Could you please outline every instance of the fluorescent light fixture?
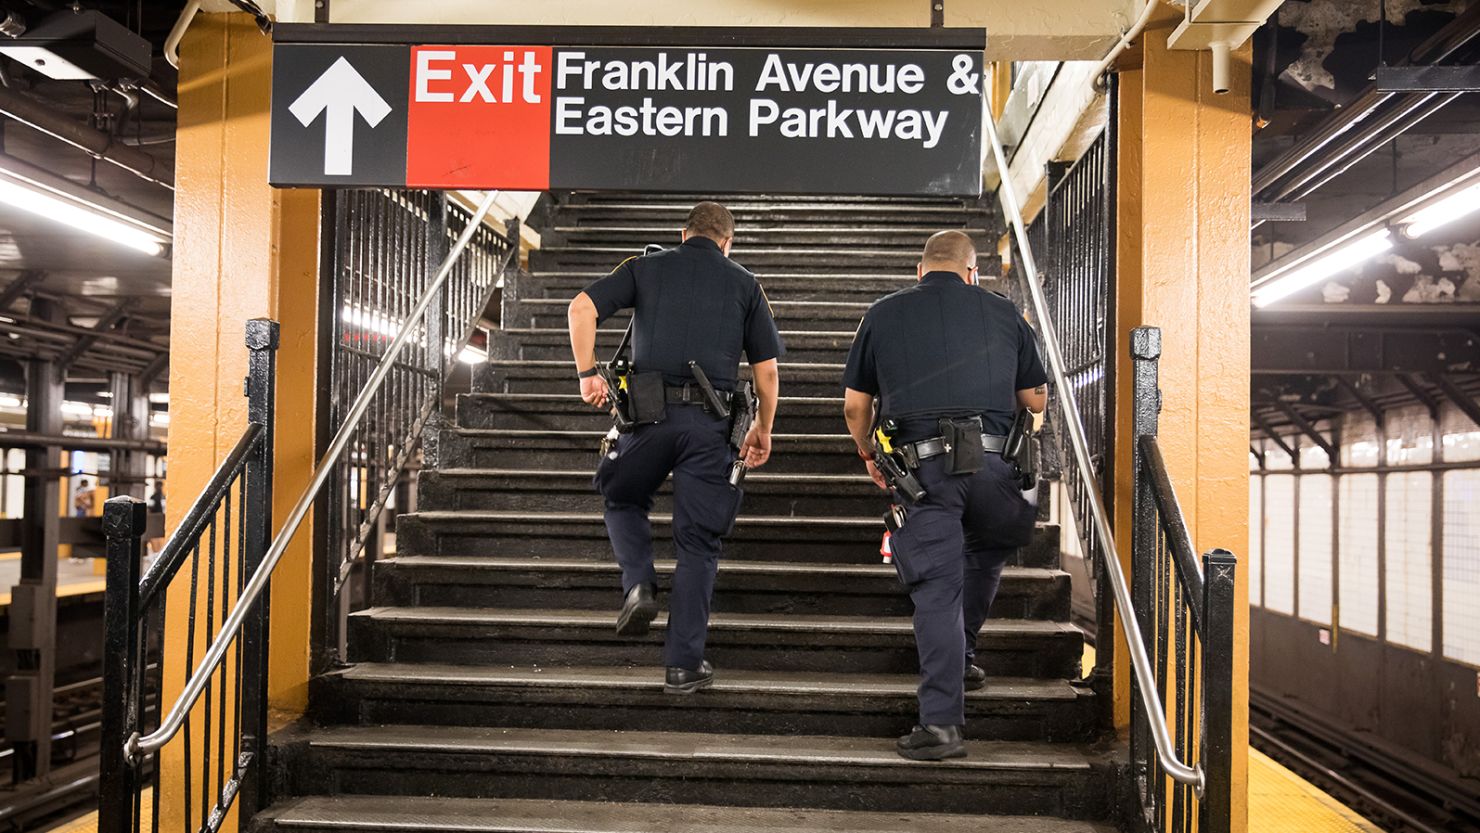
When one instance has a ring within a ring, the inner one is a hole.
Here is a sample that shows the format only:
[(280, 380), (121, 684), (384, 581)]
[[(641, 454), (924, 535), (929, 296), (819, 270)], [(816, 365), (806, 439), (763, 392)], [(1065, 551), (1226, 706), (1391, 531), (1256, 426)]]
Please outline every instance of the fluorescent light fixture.
[(151, 392), (148, 396), (149, 402), (153, 404), (168, 404), (170, 400), (168, 392)]
[(91, 418), (94, 415), (93, 406), (85, 403), (70, 401), (64, 401), (60, 408), (61, 412), (66, 415)]
[(488, 362), (488, 354), (484, 351), (470, 345), (462, 348), (457, 357), (459, 361), (471, 365), (476, 365)]
[(1460, 190), (1416, 212), (1404, 220), (1405, 225), (1404, 234), (1411, 238), (1418, 238), (1436, 229), (1463, 218), (1480, 210), (1480, 184), (1476, 184)]
[(1254, 290), (1251, 298), (1255, 307), (1263, 308), (1296, 292), (1314, 285), (1333, 275), (1346, 270), (1392, 248), (1391, 231), (1385, 228), (1354, 240), (1301, 266), (1293, 269)]
[(24, 407), (24, 401), (17, 397), (8, 395), (0, 396), (0, 407), (11, 408), (19, 408)]
[(134, 249), (150, 256), (159, 256), (165, 251), (164, 244), (153, 235), (137, 227), (112, 218), (83, 206), (9, 180), (0, 179), (0, 202), (73, 227)]

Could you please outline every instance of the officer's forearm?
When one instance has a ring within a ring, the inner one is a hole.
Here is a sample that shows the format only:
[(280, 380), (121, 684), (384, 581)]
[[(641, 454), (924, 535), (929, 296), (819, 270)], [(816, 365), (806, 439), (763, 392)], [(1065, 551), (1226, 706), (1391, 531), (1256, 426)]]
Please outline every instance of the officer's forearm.
[(844, 415), (851, 435), (861, 455), (867, 455), (871, 449), (870, 432), (873, 420), (874, 399), (872, 395), (849, 388), (845, 392)]
[(767, 434), (771, 433), (777, 408), (779, 393), (779, 374), (777, 360), (773, 359), (752, 365), (753, 379), (759, 403), (756, 424)]
[(1021, 389), (1016, 392), (1019, 407), (1026, 409), (1035, 414), (1043, 413), (1047, 403), (1047, 385), (1040, 385), (1035, 388)]
[(595, 365), (595, 345), (598, 313), (594, 304), (586, 293), (582, 292), (570, 303), (568, 311), (568, 320), (570, 339), (577, 372), (585, 372)]

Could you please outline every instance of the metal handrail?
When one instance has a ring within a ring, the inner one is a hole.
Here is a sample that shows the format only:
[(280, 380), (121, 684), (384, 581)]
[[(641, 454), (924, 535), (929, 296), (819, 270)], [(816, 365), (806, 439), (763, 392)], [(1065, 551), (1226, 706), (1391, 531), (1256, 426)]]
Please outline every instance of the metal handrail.
[[(1105, 550), (1104, 560), (1119, 615), (1121, 629), (1128, 645), (1135, 674), (1143, 682), (1138, 688), (1161, 766), (1174, 781), (1192, 786), (1200, 799), (1204, 794), (1206, 779), (1202, 764), (1188, 765), (1178, 757), (1166, 723), (1166, 710), (1153, 684), (1155, 677), (1147, 648), (1138, 629), (1133, 626), (1138, 619), (1119, 557), (1114, 535), (1102, 497), (1096, 489), (1086, 488), (1095, 529)], [(1087, 484), (1098, 482), (1090, 461), (1090, 451), (1074, 390), (1068, 383), (1061, 349), (1032, 252), (1019, 202), (1013, 187), (1005, 154), (992, 117), (988, 112), (983, 122), (1000, 177), (1000, 193), (1020, 251), (1024, 274), (1062, 409), (1066, 428), (1080, 477)]]
[[(136, 733), (124, 743), (125, 758), (133, 762), (140, 755), (156, 752), (174, 737), (213, 676), (248, 614), (266, 587), (272, 573), (331, 474), (335, 464), (347, 448), (352, 434), (406, 344), (410, 340), (433, 300), (437, 297), (455, 265), (492, 206), (499, 192), (489, 191), (440, 265), (435, 276), (416, 303), (353, 404), (314, 470), (310, 483), (291, 510), (282, 528), (270, 545), (261, 564), (244, 587), (231, 612), (179, 696), (155, 731), (142, 737)], [(440, 345), (435, 350), (440, 356)]]

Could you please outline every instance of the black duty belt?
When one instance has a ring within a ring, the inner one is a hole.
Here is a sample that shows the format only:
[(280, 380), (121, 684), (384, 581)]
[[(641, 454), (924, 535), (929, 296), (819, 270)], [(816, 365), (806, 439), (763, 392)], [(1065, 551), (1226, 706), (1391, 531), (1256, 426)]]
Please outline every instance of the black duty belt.
[[(919, 460), (924, 460), (947, 453), (945, 441), (943, 437), (936, 437), (912, 443), (902, 444), (912, 450), (915, 457)], [(1006, 436), (992, 435), (983, 433), (981, 437), (984, 450), (990, 453), (1000, 453), (1005, 446)]]
[[(665, 401), (670, 404), (683, 404), (704, 405), (708, 404), (706, 395), (703, 389), (697, 384), (665, 385)], [(716, 391), (721, 402), (728, 408), (732, 397), (732, 392), (721, 390)]]

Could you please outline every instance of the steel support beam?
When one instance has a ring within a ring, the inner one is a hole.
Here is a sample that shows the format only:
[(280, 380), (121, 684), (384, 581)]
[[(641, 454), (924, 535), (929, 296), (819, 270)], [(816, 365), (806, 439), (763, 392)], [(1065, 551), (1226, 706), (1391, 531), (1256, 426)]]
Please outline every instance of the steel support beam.
[(1378, 66), (1374, 75), (1374, 88), (1381, 93), (1441, 92), (1480, 92), (1480, 67), (1469, 65), (1448, 66)]
[[(139, 382), (137, 377), (115, 372), (109, 376), (113, 414), (111, 438), (125, 443), (145, 439), (147, 435), (149, 402), (146, 389)], [(110, 482), (110, 496), (126, 495), (144, 500), (144, 487), (145, 461), (143, 453), (124, 447), (111, 452), (110, 469), (113, 476)]]
[(1437, 420), (1439, 413), (1439, 401), (1427, 391), (1415, 377), (1411, 374), (1404, 373), (1397, 376), (1398, 381), (1421, 403), (1427, 408), (1432, 418)]
[(1305, 203), (1280, 203), (1255, 201), (1251, 206), (1251, 220), (1255, 222), (1303, 222), (1307, 220), (1307, 207)]
[(1337, 449), (1316, 430), (1293, 406), (1282, 400), (1275, 400), (1274, 404), (1280, 411), (1284, 413), (1297, 428), (1320, 447), (1328, 456), (1328, 460), (1336, 460)]
[[(55, 666), (56, 598), (60, 503), (60, 483), (52, 477), (26, 476), (22, 518), (20, 582), (11, 591), (9, 646), (14, 655), (15, 670), (6, 682), (6, 739), (14, 744), (13, 771), (16, 783), (47, 775), (51, 768), (51, 730)], [(39, 358), (28, 363), (26, 424), (29, 433), (60, 435), (63, 388), (50, 362)], [(27, 449), (26, 469), (48, 470), (60, 467), (60, 451), (55, 447)], [(52, 302), (39, 299), (33, 300), (31, 316), (40, 320), (52, 320), (58, 312)]]
[(1480, 403), (1464, 391), (1450, 378), (1444, 375), (1433, 375), (1433, 380), (1448, 399), (1454, 403), (1458, 409), (1476, 423), (1480, 425)]
[(45, 276), (44, 272), (37, 270), (27, 270), (22, 272), (0, 291), (0, 311), (8, 310), (12, 305), (30, 289), (41, 282)]
[(81, 336), (55, 360), (54, 371), (59, 381), (65, 381), (68, 370), (75, 361), (89, 350), (101, 336), (109, 333), (125, 316), (132, 301), (126, 300), (120, 302), (103, 314), (91, 328), (95, 334)]
[(1435, 374), (1480, 371), (1480, 337), (1468, 332), (1410, 328), (1364, 329), (1311, 325), (1279, 325), (1255, 324), (1252, 335), (1252, 366), (1254, 375), (1319, 375), (1431, 373)]
[(1385, 413), (1372, 399), (1361, 393), (1353, 383), (1345, 376), (1338, 375), (1334, 377), (1337, 384), (1341, 387), (1365, 410), (1373, 417), (1376, 425), (1380, 428), (1385, 425)]
[[(1277, 433), (1263, 416), (1256, 412), (1251, 414), (1256, 426), (1265, 433), (1266, 437), (1275, 443), (1290, 456), (1293, 462), (1296, 456), (1294, 448), (1290, 445)], [(1265, 463), (1261, 454), (1261, 467)]]

